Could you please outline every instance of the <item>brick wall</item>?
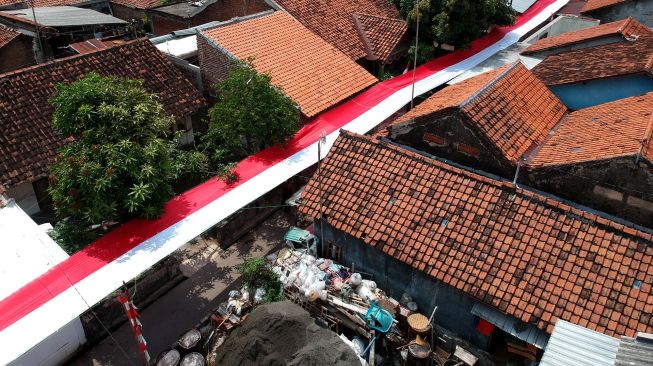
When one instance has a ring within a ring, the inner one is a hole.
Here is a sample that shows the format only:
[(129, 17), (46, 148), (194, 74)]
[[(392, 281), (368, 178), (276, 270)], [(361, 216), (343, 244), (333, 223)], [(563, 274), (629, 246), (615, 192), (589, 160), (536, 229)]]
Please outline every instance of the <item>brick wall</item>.
[(118, 4), (110, 3), (113, 16), (127, 21), (134, 19), (139, 20), (143, 19), (145, 15), (145, 10), (132, 8)]
[(215, 93), (213, 86), (214, 84), (222, 82), (228, 77), (233, 59), (209, 43), (209, 42), (201, 33), (197, 38), (199, 63), (201, 71), (203, 85), (205, 94), (214, 95)]
[(525, 169), (520, 175), (520, 181), (525, 182), (531, 186), (544, 191), (607, 213), (653, 229), (653, 166), (644, 159), (637, 162), (634, 156), (591, 162), (548, 167), (531, 170)]
[(32, 46), (32, 38), (22, 35), (21, 35), (4, 47), (0, 49), (0, 74), (26, 67), (35, 65), (35, 61)]
[(192, 27), (190, 20), (184, 20), (180, 18), (176, 19), (172, 17), (168, 17), (155, 13), (148, 13), (150, 14), (152, 29), (152, 33), (158, 36), (163, 35), (170, 33), (174, 31), (188, 28)]

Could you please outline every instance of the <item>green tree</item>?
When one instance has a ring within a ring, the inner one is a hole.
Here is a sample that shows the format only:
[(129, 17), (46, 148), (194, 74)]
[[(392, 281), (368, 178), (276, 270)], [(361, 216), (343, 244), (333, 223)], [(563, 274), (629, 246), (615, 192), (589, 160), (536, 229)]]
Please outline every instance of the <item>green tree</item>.
[(72, 137), (72, 142), (61, 148), (55, 163), (51, 166), (49, 191), (57, 214), (63, 217), (72, 216), (89, 223), (97, 223), (107, 220), (119, 220), (131, 217), (153, 218), (161, 214), (164, 203), (173, 195), (172, 182), (181, 176), (202, 169), (206, 159), (196, 152), (181, 151), (176, 142), (168, 139), (174, 119), (166, 115), (156, 95), (144, 91), (142, 81), (102, 77), (95, 74), (90, 74), (84, 78), (69, 85), (59, 83), (56, 94), (50, 101), (55, 108), (53, 123), (54, 130), (64, 138)]
[[(486, 33), (491, 27), (496, 25), (500, 26), (513, 24), (515, 17), (515, 13), (508, 0), (418, 0), (420, 27), (420, 40), (429, 41), (426, 43), (445, 43), (460, 47), (466, 47), (472, 41)], [(406, 0), (399, 0), (400, 11), (414, 28), (417, 19), (414, 1)]]
[(271, 85), (269, 75), (257, 72), (254, 68), (251, 59), (246, 63), (239, 62), (234, 64), (229, 76), (225, 81), (215, 87), (218, 93), (219, 101), (208, 111), (209, 129), (203, 140), (208, 150), (212, 162), (218, 167), (222, 167), (231, 162), (236, 161), (261, 150), (269, 146), (285, 142), (289, 138), (298, 130), (300, 114), (299, 110), (295, 103), (286, 96), (280, 88)]

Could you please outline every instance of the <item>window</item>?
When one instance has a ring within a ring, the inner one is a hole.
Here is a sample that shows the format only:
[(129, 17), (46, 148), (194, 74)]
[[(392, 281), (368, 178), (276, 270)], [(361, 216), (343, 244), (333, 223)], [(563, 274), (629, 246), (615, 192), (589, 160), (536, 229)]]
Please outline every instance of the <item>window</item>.
[(467, 155), (479, 158), (480, 154), (480, 149), (462, 143), (458, 143), (456, 147), (457, 151), (466, 155)]
[(423, 141), (427, 142), (428, 144), (433, 146), (433, 145), (442, 147), (447, 145), (446, 140), (444, 138), (431, 133), (425, 133), (423, 136)]
[(326, 258), (331, 259), (337, 262), (340, 262), (341, 258), (341, 246), (333, 243), (331, 240), (328, 240), (327, 252), (325, 256)]

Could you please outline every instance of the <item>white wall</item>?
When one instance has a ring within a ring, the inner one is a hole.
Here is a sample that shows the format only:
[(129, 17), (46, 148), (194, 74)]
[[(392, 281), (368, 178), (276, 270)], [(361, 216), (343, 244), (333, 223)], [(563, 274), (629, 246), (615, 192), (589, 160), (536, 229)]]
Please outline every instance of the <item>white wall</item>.
[(9, 363), (9, 366), (57, 366), (68, 360), (86, 340), (80, 319), (76, 318), (65, 326), (42, 341), (17, 359)]

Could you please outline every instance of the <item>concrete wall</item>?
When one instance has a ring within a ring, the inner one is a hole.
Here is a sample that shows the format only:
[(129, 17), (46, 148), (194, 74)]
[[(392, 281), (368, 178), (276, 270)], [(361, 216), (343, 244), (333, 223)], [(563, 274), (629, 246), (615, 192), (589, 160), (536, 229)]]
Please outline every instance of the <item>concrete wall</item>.
[(134, 19), (140, 21), (144, 18), (146, 14), (144, 10), (140, 9), (133, 8), (118, 4), (114, 3), (110, 3), (111, 11), (114, 17), (128, 21)]
[(5, 73), (26, 67), (31, 66), (36, 64), (33, 49), (32, 38), (24, 35), (21, 35), (8, 44), (0, 49), (0, 74)]
[(587, 206), (653, 229), (653, 166), (644, 160), (635, 165), (635, 156), (580, 164), (541, 168), (533, 170), (525, 170), (521, 180), (536, 188)]
[(551, 91), (569, 108), (575, 110), (633, 96), (641, 95), (653, 91), (653, 77), (642, 74), (640, 75), (631, 75), (606, 79), (601, 79), (578, 83), (553, 86), (550, 87)]
[(601, 20), (602, 23), (606, 23), (619, 20), (624, 19), (630, 16), (649, 27), (653, 27), (653, 0), (630, 0), (585, 14)]
[(31, 182), (25, 182), (20, 184), (7, 188), (7, 192), (10, 197), (14, 198), (19, 207), (29, 215), (37, 214), (40, 210), (39, 203), (35, 192), (33, 186)]
[[(471, 312), (475, 300), (459, 291), (391, 257), (353, 237), (336, 230), (326, 223), (324, 229), (324, 243), (330, 240), (335, 244), (341, 246), (341, 264), (354, 267), (356, 271), (360, 271), (368, 273), (378, 286), (398, 300), (404, 292), (412, 296), (419, 307), (419, 311), (429, 316), (435, 305), (439, 307), (434, 318), (435, 323), (455, 333), (462, 338), (482, 349), (489, 348), (490, 337), (485, 336), (476, 331), (474, 323), (475, 316)], [(315, 230), (319, 229), (318, 222)]]
[[(394, 141), (409, 146), (413, 148), (451, 161), (512, 179), (515, 170), (501, 159), (484, 140), (464, 122), (465, 117), (456, 109), (448, 109), (440, 113), (425, 117), (419, 118), (413, 123), (391, 126), (391, 132), (388, 137)], [(477, 150), (478, 154), (469, 151), (464, 145)]]

